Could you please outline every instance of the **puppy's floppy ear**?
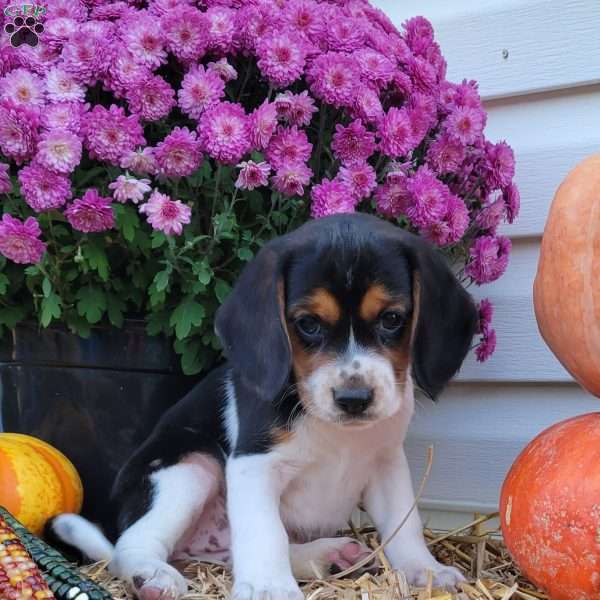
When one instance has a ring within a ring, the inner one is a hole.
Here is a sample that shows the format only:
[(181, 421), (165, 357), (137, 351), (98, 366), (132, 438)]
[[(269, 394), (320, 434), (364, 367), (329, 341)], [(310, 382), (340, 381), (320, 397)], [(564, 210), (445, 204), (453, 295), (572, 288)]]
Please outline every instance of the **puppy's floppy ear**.
[(413, 272), (413, 292), (417, 319), (413, 345), (413, 374), (419, 387), (434, 400), (450, 379), (459, 369), (469, 350), (477, 323), (477, 311), (473, 300), (454, 275), (443, 257), (425, 242), (415, 237), (410, 244)]
[(257, 399), (272, 401), (285, 385), (291, 369), (291, 348), (284, 317), (285, 305), (284, 273), (287, 254), (284, 238), (278, 238), (265, 245), (251, 262), (246, 265), (231, 292), (217, 312), (215, 330), (223, 346), (225, 354), (230, 362), (237, 383), (242, 386), (243, 392)]

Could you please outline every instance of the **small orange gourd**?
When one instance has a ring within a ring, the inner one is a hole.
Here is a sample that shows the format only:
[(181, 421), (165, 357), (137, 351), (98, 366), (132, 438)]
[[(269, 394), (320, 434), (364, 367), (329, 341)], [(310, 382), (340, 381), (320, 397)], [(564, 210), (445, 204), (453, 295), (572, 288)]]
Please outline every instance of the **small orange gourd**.
[(600, 155), (593, 155), (577, 165), (567, 176), (556, 192), (545, 227), (534, 287), (534, 307), (540, 333), (547, 344), (563, 365), (580, 384), (592, 394), (600, 397)]
[(47, 520), (51, 517), (64, 512), (80, 512), (83, 496), (82, 484), (76, 469), (64, 455), (52, 446), (36, 438), (22, 434), (8, 433), (0, 433), (0, 503), (33, 533), (40, 535)]
[(528, 578), (547, 592), (552, 600), (575, 600), (598, 599), (600, 593), (600, 411), (575, 417), (557, 424), (540, 433), (522, 452), (511, 467), (501, 490), (500, 507), (501, 527), (505, 542), (514, 559)]

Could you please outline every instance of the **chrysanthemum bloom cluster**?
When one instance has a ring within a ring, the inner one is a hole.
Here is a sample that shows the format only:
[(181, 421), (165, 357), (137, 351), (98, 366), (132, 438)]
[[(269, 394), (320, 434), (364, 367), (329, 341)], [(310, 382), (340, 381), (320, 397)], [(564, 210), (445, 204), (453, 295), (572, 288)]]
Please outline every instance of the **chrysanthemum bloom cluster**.
[[(0, 252), (13, 262), (39, 262), (44, 245), (33, 225), (39, 216), (45, 240), (53, 221), (70, 225), (72, 239), (62, 243), (86, 249), (89, 238), (113, 251), (121, 244), (125, 265), (128, 251), (146, 262), (152, 250), (159, 264), (180, 259), (204, 239), (214, 239), (201, 253), (164, 272), (190, 275), (181, 289), (192, 295), (214, 275), (232, 280), (244, 262), (223, 258), (228, 252), (243, 257), (251, 255), (267, 237), (297, 224), (297, 215), (307, 218), (361, 210), (375, 213), (427, 238), (451, 258), (462, 262), (464, 279), (479, 285), (498, 279), (506, 269), (511, 242), (497, 231), (519, 215), (519, 193), (513, 182), (515, 157), (506, 142), (492, 143), (484, 137), (486, 116), (474, 81), (447, 82), (446, 65), (429, 23), (422, 17), (412, 18), (398, 31), (386, 16), (363, 0), (151, 0), (131, 2), (104, 0), (49, 0), (39, 47), (0, 48), (0, 193), (10, 194), (12, 215), (0, 231)], [(169, 241), (170, 255), (164, 259), (161, 237), (150, 247), (143, 236), (153, 231), (186, 238), (186, 242)], [(477, 355), (482, 360), (492, 352), (494, 335), (488, 323), (482, 332), (486, 343)], [(150, 304), (157, 307), (166, 301), (155, 288)], [(60, 248), (49, 244), (49, 261)], [(246, 226), (246, 233), (233, 234), (231, 228)], [(241, 253), (230, 244), (249, 244)], [(148, 229), (141, 237), (134, 230), (139, 226)]]

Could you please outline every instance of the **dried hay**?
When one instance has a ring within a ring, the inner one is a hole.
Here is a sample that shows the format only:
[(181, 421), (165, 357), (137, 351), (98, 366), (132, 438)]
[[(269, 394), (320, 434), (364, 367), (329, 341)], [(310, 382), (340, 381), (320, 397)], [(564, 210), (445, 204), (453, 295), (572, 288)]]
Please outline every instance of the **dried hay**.
[[(425, 474), (416, 496), (415, 503), (392, 535), (380, 543), (373, 528), (356, 529), (353, 525), (344, 535), (352, 535), (373, 549), (372, 556), (377, 556), (381, 567), (376, 574), (366, 573), (354, 579), (350, 571), (360, 568), (360, 563), (344, 572), (330, 576), (316, 573), (313, 581), (303, 583), (301, 587), (309, 600), (396, 600), (400, 599), (423, 600), (508, 600), (512, 598), (524, 600), (548, 600), (547, 595), (537, 589), (523, 577), (499, 538), (499, 529), (486, 530), (484, 525), (497, 517), (498, 513), (486, 515), (476, 515), (473, 521), (451, 532), (437, 533), (425, 528), (425, 537), (432, 552), (440, 562), (459, 568), (469, 582), (459, 584), (459, 591), (450, 593), (444, 590), (432, 588), (430, 573), (429, 584), (423, 588), (409, 586), (403, 574), (392, 569), (385, 557), (383, 549), (402, 526), (420, 498), (431, 470), (433, 452), (430, 448)], [(232, 581), (230, 571), (221, 564), (189, 563), (180, 567), (187, 580), (189, 592), (185, 595), (184, 600), (227, 600), (230, 596)], [(124, 583), (114, 578), (107, 572), (105, 563), (82, 568), (86, 574), (106, 588), (116, 600), (134, 600), (133, 596)], [(369, 556), (363, 563), (371, 561)]]
[[(409, 586), (402, 573), (393, 571), (381, 552), (380, 556), (381, 568), (377, 574), (366, 573), (355, 579), (316, 579), (302, 585), (306, 598), (312, 600), (394, 600), (401, 599), (424, 600), (507, 600), (511, 598), (525, 600), (546, 600), (547, 596), (523, 578), (497, 535), (497, 530), (482, 531), (480, 526), (498, 514), (493, 514), (479, 517), (459, 530), (437, 535), (426, 528), (425, 534), (431, 549), (440, 562), (458, 567), (468, 579), (468, 583), (461, 584), (460, 592), (450, 593), (428, 586), (421, 588)], [(229, 598), (232, 583), (230, 571), (219, 565), (191, 563), (184, 566), (183, 572), (188, 582), (189, 591), (184, 600), (225, 600)], [(133, 600), (134, 597), (122, 582), (110, 576), (103, 564), (83, 568), (87, 575), (106, 587), (116, 600)], [(371, 529), (367, 528), (350, 533), (373, 548), (377, 547), (376, 533)]]

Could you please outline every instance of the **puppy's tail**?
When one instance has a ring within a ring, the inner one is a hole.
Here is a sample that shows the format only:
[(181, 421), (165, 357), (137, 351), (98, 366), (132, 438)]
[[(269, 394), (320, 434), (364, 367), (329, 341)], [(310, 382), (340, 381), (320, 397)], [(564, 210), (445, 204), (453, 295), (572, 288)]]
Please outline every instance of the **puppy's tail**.
[(63, 513), (53, 518), (47, 523), (45, 533), (47, 538), (52, 542), (52, 538), (56, 539), (63, 544), (76, 548), (85, 557), (93, 562), (110, 561), (114, 553), (114, 547), (104, 534), (99, 527), (77, 514)]

